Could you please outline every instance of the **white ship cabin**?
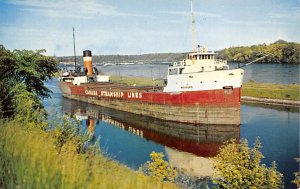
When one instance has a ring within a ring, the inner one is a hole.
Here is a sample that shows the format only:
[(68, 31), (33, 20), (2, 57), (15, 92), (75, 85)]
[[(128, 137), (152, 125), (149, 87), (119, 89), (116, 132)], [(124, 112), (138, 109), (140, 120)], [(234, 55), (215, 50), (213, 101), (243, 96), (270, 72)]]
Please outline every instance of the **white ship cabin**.
[(57, 79), (61, 82), (70, 82), (74, 85), (79, 85), (83, 83), (103, 82), (109, 82), (110, 80), (108, 75), (104, 75), (93, 72), (93, 75), (89, 76), (86, 76), (86, 74), (82, 72), (77, 73), (71, 70), (72, 71), (67, 70), (63, 70), (65, 71), (60, 74), (61, 76)]
[(242, 82), (243, 74), (243, 69), (236, 69), (230, 70), (226, 60), (215, 59), (216, 53), (207, 50), (204, 48), (187, 54), (187, 58), (182, 61), (178, 63), (176, 62), (169, 66), (166, 84), (164, 88), (164, 92), (180, 92), (187, 91), (210, 90), (240, 87)]
[(202, 50), (198, 49), (198, 51), (189, 53), (186, 59), (185, 59), (179, 63), (175, 62), (168, 69), (168, 75), (184, 74), (189, 73), (206, 72), (211, 71), (224, 70), (228, 70), (229, 68), (226, 60), (215, 59), (215, 55), (217, 54), (211, 51), (206, 51), (205, 47)]

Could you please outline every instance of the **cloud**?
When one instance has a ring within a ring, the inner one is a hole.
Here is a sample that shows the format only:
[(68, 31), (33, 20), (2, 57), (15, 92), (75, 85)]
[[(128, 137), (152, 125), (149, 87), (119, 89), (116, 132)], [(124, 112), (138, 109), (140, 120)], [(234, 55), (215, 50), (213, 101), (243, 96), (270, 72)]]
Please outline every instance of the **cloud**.
[(30, 0), (26, 1), (20, 0), (12, 0), (8, 3), (19, 6), (25, 11), (31, 12), (43, 16), (50, 17), (67, 18), (94, 19), (98, 16), (120, 16), (127, 17), (125, 16), (138, 17), (151, 17), (151, 15), (138, 14), (126, 13), (119, 10), (115, 7), (110, 5), (104, 4), (96, 0), (76, 1), (69, 0), (53, 1)]
[[(200, 11), (199, 13), (199, 11), (195, 11), (194, 14), (197, 15), (201, 16), (202, 17), (216, 18), (221, 17), (221, 15), (214, 13)], [(190, 12), (176, 11), (160, 11), (160, 13), (165, 14), (170, 14), (177, 15), (188, 16), (192, 14)]]
[(243, 21), (239, 20), (222, 19), (220, 19), (224, 22), (223, 23), (231, 25), (249, 26), (253, 26), (253, 27), (257, 26), (266, 25), (286, 25), (289, 24), (285, 22), (281, 22), (268, 20), (262, 21), (264, 20), (255, 21), (251, 21), (247, 20)]
[(269, 14), (269, 18), (276, 19), (298, 19), (299, 21), (300, 17), (300, 7), (293, 7), (288, 10), (283, 10), (276, 12), (271, 13)]

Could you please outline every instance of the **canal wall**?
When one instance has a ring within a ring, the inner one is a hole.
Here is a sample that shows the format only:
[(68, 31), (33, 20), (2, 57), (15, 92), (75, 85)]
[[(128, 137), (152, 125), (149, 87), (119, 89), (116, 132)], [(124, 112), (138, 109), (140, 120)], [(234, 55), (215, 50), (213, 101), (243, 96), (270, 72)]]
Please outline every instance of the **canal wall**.
[(246, 96), (242, 96), (241, 99), (242, 102), (250, 102), (255, 103), (268, 104), (281, 106), (285, 106), (298, 107), (300, 108), (300, 101), (285, 100), (281, 99), (275, 99), (261, 98)]

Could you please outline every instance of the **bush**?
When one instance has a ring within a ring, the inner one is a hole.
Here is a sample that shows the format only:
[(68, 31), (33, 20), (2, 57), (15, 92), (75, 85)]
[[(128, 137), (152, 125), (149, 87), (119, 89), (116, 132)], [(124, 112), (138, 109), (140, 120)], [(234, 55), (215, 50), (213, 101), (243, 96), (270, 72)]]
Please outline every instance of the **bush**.
[(86, 150), (88, 141), (88, 137), (87, 134), (82, 132), (81, 125), (77, 122), (73, 120), (69, 117), (65, 115), (57, 122), (53, 122), (49, 124), (50, 130), (50, 132), (55, 140), (54, 144), (59, 154), (60, 152), (62, 147), (68, 142), (72, 142), (76, 147), (76, 152), (79, 153), (84, 153)]
[(151, 159), (151, 161), (147, 161), (145, 166), (144, 171), (145, 173), (158, 179), (161, 181), (174, 181), (177, 176), (177, 173), (175, 169), (169, 163), (162, 158), (164, 157), (163, 153), (152, 152), (150, 155)]
[[(295, 184), (296, 184), (299, 189), (300, 185), (300, 172), (295, 172), (294, 175), (295, 175), (295, 179), (291, 182)], [(300, 162), (300, 158), (296, 158), (296, 160), (299, 164)]]
[(221, 147), (219, 154), (213, 159), (214, 175), (213, 182), (222, 188), (229, 189), (252, 188), (283, 188), (283, 183), (282, 181), (283, 175), (276, 170), (277, 166), (275, 162), (272, 163), (271, 167), (267, 168), (265, 164), (261, 164), (261, 160), (263, 157), (262, 153), (259, 150), (262, 146), (258, 138), (255, 143), (253, 148), (249, 148), (247, 140), (243, 139), (239, 144), (234, 140), (232, 140)]

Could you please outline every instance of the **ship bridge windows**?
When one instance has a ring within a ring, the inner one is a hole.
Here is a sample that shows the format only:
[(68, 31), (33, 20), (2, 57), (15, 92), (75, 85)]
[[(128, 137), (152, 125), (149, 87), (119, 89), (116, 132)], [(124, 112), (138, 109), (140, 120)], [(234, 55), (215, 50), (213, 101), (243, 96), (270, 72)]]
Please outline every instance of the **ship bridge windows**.
[(169, 68), (168, 72), (170, 72), (167, 74), (171, 75), (175, 75), (178, 74), (178, 68)]
[(204, 54), (206, 55), (201, 54), (203, 55), (198, 55), (197, 58), (201, 60), (210, 60), (214, 59), (214, 55), (210, 54)]
[(197, 54), (195, 55), (190, 55), (189, 54), (188, 59), (193, 60), (213, 60), (215, 58), (214, 55), (215, 54)]

